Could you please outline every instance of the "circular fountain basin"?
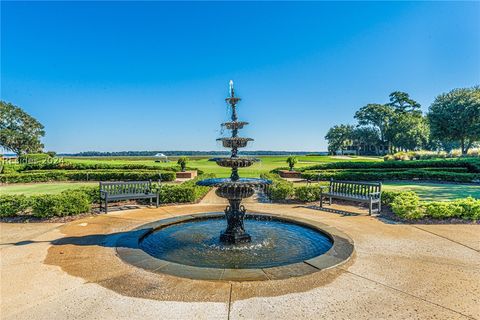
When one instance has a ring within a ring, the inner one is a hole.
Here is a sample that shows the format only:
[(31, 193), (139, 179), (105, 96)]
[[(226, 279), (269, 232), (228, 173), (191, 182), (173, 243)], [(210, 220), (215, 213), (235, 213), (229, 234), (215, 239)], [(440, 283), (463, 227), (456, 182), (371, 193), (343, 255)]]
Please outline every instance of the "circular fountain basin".
[(219, 212), (179, 217), (162, 220), (139, 227), (128, 235), (121, 238), (117, 244), (117, 252), (124, 261), (139, 267), (155, 272), (196, 279), (223, 280), (258, 280), (281, 279), (313, 273), (323, 269), (330, 268), (347, 260), (353, 251), (353, 243), (347, 236), (335, 229), (317, 222), (300, 219), (294, 219), (276, 215), (255, 213), (245, 215), (245, 226), (252, 238), (252, 242), (243, 244), (225, 244), (219, 241), (219, 235), (225, 228), (224, 214)]

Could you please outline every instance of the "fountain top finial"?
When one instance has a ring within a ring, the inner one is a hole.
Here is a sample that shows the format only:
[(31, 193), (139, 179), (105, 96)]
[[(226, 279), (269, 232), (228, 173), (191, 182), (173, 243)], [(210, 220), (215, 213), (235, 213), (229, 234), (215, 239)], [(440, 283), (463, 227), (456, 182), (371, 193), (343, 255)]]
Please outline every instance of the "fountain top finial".
[(234, 97), (234, 85), (233, 80), (230, 80), (229, 82), (229, 86), (230, 96), (233, 97)]

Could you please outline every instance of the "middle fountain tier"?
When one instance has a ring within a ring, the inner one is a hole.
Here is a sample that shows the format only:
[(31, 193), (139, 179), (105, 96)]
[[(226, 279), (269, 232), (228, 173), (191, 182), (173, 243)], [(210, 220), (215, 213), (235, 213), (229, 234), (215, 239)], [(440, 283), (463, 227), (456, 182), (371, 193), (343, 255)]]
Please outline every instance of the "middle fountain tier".
[(216, 193), (219, 197), (226, 198), (229, 204), (224, 211), (226, 216), (227, 226), (226, 230), (220, 235), (220, 240), (225, 243), (232, 244), (250, 242), (252, 237), (245, 231), (244, 224), (244, 219), (246, 211), (245, 207), (241, 203), (242, 199), (250, 197), (254, 194), (256, 188), (263, 188), (272, 182), (266, 179), (250, 178), (240, 178), (238, 172), (238, 168), (248, 167), (258, 160), (254, 158), (238, 157), (238, 149), (246, 147), (248, 142), (254, 139), (238, 136), (238, 130), (243, 128), (248, 122), (238, 121), (236, 105), (241, 99), (235, 96), (233, 81), (230, 81), (230, 96), (224, 100), (230, 105), (232, 112), (230, 122), (223, 123), (222, 126), (228, 130), (231, 130), (231, 137), (219, 138), (218, 141), (222, 141), (223, 146), (227, 148), (231, 148), (231, 156), (228, 158), (220, 158), (216, 159), (217, 165), (231, 168), (231, 173), (230, 178), (217, 178), (201, 180), (196, 184), (204, 186), (212, 186), (217, 187)]

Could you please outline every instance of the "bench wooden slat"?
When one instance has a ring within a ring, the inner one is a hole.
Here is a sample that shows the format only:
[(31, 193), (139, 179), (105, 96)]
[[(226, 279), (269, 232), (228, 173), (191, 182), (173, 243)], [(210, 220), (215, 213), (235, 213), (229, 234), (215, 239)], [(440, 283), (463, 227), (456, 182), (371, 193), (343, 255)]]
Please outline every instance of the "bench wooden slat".
[(108, 212), (108, 201), (120, 200), (135, 199), (150, 199), (150, 205), (152, 199), (156, 198), (156, 204), (158, 208), (159, 202), (159, 197), (158, 193), (152, 192), (152, 188), (151, 181), (119, 181), (117, 182), (100, 182), (99, 186), (101, 195), (100, 210), (102, 210), (102, 200), (105, 204), (104, 212)]
[(331, 205), (331, 199), (334, 198), (345, 200), (350, 200), (369, 203), (369, 212), (371, 215), (373, 203), (378, 205), (377, 211), (380, 212), (381, 210), (381, 182), (374, 183), (346, 181), (336, 181), (331, 178), (327, 193), (323, 193), (323, 189), (321, 189), (320, 202), (320, 206), (323, 207), (323, 195), (329, 197), (329, 202)]

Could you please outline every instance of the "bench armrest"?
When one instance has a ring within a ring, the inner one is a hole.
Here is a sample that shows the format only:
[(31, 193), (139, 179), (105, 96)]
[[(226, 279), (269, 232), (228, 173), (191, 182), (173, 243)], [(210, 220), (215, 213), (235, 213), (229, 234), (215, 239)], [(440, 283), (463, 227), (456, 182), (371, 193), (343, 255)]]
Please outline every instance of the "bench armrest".
[(369, 193), (368, 196), (373, 198), (374, 196), (375, 198), (380, 196), (381, 194), (381, 192), (372, 192), (374, 193)]
[(329, 188), (329, 186), (320, 186), (320, 188), (322, 191), (327, 188)]

